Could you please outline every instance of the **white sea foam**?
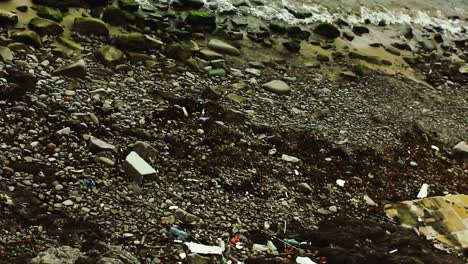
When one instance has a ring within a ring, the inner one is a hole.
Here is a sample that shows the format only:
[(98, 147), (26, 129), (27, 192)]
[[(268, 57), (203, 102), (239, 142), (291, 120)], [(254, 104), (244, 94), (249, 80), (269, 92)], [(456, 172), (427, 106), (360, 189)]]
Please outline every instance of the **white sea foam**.
[[(292, 25), (303, 25), (318, 22), (332, 22), (338, 18), (343, 18), (351, 24), (357, 24), (362, 23), (366, 20), (370, 20), (372, 23), (377, 24), (383, 20), (388, 24), (415, 24), (423, 26), (439, 26), (452, 34), (458, 34), (463, 32), (463, 28), (468, 28), (468, 23), (458, 20), (446, 19), (441, 13), (431, 14), (428, 11), (395, 9), (391, 10), (384, 7), (381, 7), (376, 10), (361, 6), (359, 14), (331, 13), (327, 7), (321, 5), (301, 2), (294, 0), (267, 0), (264, 5), (256, 6), (242, 6), (237, 8), (233, 5), (231, 0), (204, 0), (206, 5), (216, 5), (219, 13), (229, 11), (233, 11), (238, 15), (252, 15), (267, 20), (276, 20), (283, 21)], [(306, 12), (311, 14), (311, 16), (303, 19), (297, 18), (285, 8), (286, 6), (290, 9), (301, 12)], [(136, 0), (143, 4), (150, 4), (149, 0)]]

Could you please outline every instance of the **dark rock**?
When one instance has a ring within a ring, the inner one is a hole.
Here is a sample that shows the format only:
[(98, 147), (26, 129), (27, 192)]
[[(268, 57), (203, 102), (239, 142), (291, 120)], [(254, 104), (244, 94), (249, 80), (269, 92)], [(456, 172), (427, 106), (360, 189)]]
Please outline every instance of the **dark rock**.
[(169, 57), (174, 59), (178, 61), (184, 62), (189, 58), (191, 57), (191, 51), (188, 45), (179, 43), (172, 43), (167, 46), (166, 51), (166, 55)]
[(332, 39), (337, 38), (340, 36), (340, 32), (337, 27), (331, 24), (327, 23), (321, 23), (315, 27), (313, 31), (314, 33), (324, 37)]
[(343, 31), (343, 36), (346, 40), (351, 41), (354, 39), (354, 34), (352, 32), (348, 31)]
[(86, 5), (86, 1), (82, 0), (32, 0), (32, 3), (36, 4), (41, 5), (56, 7), (62, 7), (60, 8), (67, 7), (81, 7), (85, 5)]
[(12, 34), (11, 38), (16, 41), (21, 42), (25, 44), (30, 45), (36, 48), (40, 48), (42, 45), (41, 37), (35, 32), (30, 30), (26, 30), (22, 31), (19, 31)]
[(406, 50), (410, 51), (412, 50), (410, 46), (407, 43), (403, 42), (394, 42), (396, 43), (392, 43), (392, 47), (393, 46), (401, 50)]
[(45, 6), (40, 6), (40, 5), (35, 7), (37, 12), (37, 14), (38, 16), (43, 18), (52, 20), (57, 22), (61, 22), (63, 19), (63, 14), (58, 10)]
[(52, 74), (55, 75), (66, 76), (70, 77), (83, 78), (86, 74), (86, 65), (85, 60), (81, 59), (77, 61), (70, 64), (64, 65), (55, 70)]
[(27, 12), (28, 8), (28, 6), (26, 5), (20, 5), (22, 6), (17, 6), (16, 9), (21, 12)]
[(82, 17), (76, 17), (74, 21), (74, 30), (80, 33), (85, 35), (89, 35), (108, 36), (109, 34), (109, 29), (106, 23), (101, 20), (96, 18)]
[(119, 7), (125, 11), (134, 12), (138, 11), (139, 7), (139, 3), (137, 1), (133, 0), (119, 0)]
[(28, 25), (30, 29), (31, 29), (41, 35), (50, 35), (54, 36), (62, 34), (64, 31), (63, 27), (59, 24), (58, 23), (48, 19), (38, 17), (34, 17), (36, 18), (31, 19)]
[(411, 27), (408, 27), (406, 30), (405, 34), (404, 32), (404, 37), (408, 39), (412, 39), (414, 35), (413, 30)]
[(353, 26), (353, 29), (352, 29), (355, 34), (361, 36), (363, 34), (369, 33), (370, 31), (367, 27), (363, 26)]
[(441, 34), (439, 33), (438, 33), (434, 35), (434, 40), (438, 43), (443, 43), (444, 41), (444, 40)]
[(330, 58), (327, 56), (322, 54), (318, 54), (316, 57), (318, 61), (322, 62), (326, 62), (330, 61)]
[(185, 21), (188, 25), (192, 26), (192, 28), (198, 31), (214, 31), (216, 28), (216, 16), (212, 14), (206, 12), (198, 11), (194, 11), (189, 13), (185, 20)]
[(9, 70), (6, 78), (8, 83), (0, 83), (0, 99), (16, 99), (20, 98), (26, 94), (26, 92), (34, 90), (37, 82), (37, 79), (32, 75), (28, 73), (23, 72), (16, 70)]
[(289, 51), (294, 53), (298, 53), (300, 51), (301, 47), (301, 42), (298, 40), (293, 39), (282, 43), (283, 46)]
[(202, 8), (204, 6), (204, 2), (201, 0), (177, 0), (172, 2), (172, 6), (177, 9), (181, 10), (198, 9)]
[(135, 15), (131, 14), (130, 12), (126, 11), (114, 6), (107, 6), (103, 11), (102, 16), (102, 20), (107, 23), (108, 23), (113, 26), (124, 26), (128, 24), (128, 23), (132, 23), (135, 22)]
[(0, 25), (13, 25), (17, 23), (18, 21), (18, 17), (17, 15), (10, 12), (4, 10), (0, 10)]
[(107, 45), (100, 48), (96, 51), (95, 55), (100, 62), (107, 66), (114, 65), (121, 63), (124, 57), (124, 53), (115, 47), (108, 45)]

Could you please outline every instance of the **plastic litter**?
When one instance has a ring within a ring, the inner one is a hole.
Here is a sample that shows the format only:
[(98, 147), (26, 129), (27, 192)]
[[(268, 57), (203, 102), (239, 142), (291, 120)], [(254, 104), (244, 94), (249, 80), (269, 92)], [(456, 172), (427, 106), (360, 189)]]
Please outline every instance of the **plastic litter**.
[(285, 161), (289, 162), (296, 163), (300, 161), (298, 158), (284, 154), (281, 157), (282, 160)]
[(268, 246), (259, 244), (253, 244), (253, 251), (263, 252), (267, 252), (269, 250)]
[(296, 263), (301, 264), (315, 264), (317, 263), (313, 261), (308, 257), (297, 257), (296, 259)]
[(344, 180), (338, 179), (337, 181), (336, 179), (336, 184), (341, 187), (345, 187), (344, 186), (346, 182)]
[(188, 242), (184, 243), (188, 248), (190, 252), (200, 254), (210, 254), (221, 255), (223, 252), (222, 248), (218, 246), (209, 246), (191, 242)]
[(87, 186), (91, 188), (97, 187), (96, 186), (96, 182), (92, 179), (88, 179), (86, 182)]
[(417, 193), (417, 198), (421, 199), (427, 197), (428, 193), (428, 189), (429, 185), (425, 183), (424, 183), (421, 188), (418, 194)]
[(294, 239), (290, 239), (286, 238), (282, 240), (285, 241), (283, 242), (293, 245), (297, 245), (301, 244), (296, 240)]
[(182, 240), (187, 239), (189, 235), (188, 234), (187, 232), (180, 230), (179, 229), (175, 227), (171, 227), (169, 231), (170, 231), (170, 233), (177, 237), (177, 238)]

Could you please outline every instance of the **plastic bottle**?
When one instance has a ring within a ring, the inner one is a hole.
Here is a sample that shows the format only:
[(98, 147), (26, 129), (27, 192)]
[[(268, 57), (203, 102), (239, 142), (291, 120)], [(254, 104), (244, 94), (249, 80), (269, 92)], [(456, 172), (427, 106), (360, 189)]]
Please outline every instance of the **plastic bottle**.
[(184, 240), (188, 238), (188, 233), (184, 231), (180, 230), (179, 229), (175, 227), (171, 227), (169, 231), (171, 231), (169, 232), (178, 238)]

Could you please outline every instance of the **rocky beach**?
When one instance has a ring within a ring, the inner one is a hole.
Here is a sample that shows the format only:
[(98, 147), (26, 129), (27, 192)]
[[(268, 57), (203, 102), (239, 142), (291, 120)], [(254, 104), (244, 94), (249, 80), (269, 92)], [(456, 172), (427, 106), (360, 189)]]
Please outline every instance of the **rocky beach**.
[[(468, 4), (461, 1), (437, 1), (426, 11), (420, 1), (409, 1), (417, 11), (390, 1), (366, 1), (365, 6), (349, 0), (318, 7), (316, 1), (272, 2), (258, 0), (214, 1), (188, 0), (164, 1), (104, 0), (2, 0), (0, 10), (0, 263), (62, 264), (255, 263), (357, 264), (370, 263), (468, 263), (468, 13)], [(421, 202), (425, 207), (415, 218), (404, 213)], [(453, 217), (443, 212), (444, 201), (456, 211)], [(415, 225), (432, 223), (432, 229)]]

